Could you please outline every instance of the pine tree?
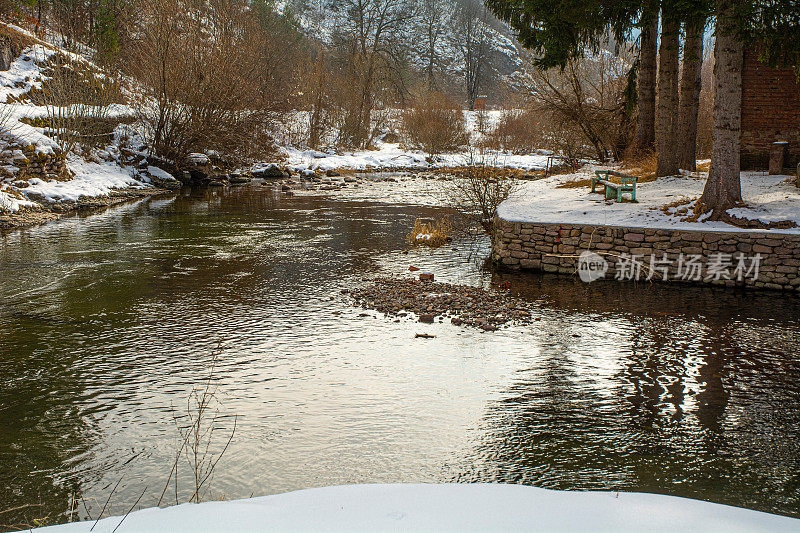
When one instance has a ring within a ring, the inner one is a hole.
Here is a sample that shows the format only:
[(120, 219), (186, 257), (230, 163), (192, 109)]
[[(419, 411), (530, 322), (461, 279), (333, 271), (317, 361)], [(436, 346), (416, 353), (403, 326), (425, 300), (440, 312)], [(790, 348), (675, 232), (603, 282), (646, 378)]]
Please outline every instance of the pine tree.
[(680, 27), (679, 14), (673, 3), (665, 1), (662, 6), (661, 39), (659, 50), (657, 127), (656, 136), (657, 160), (656, 176), (669, 176), (678, 174), (677, 118), (679, 104), (678, 95), (680, 42)]
[(699, 206), (714, 219), (723, 219), (727, 217), (727, 210), (742, 202), (740, 175), (741, 108), (743, 51), (745, 46), (755, 47), (763, 61), (772, 66), (794, 66), (800, 73), (800, 4), (794, 0), (758, 0), (754, 2), (742, 0), (716, 0), (715, 83), (714, 130), (711, 168)]
[(685, 21), (686, 34), (684, 43), (683, 62), (680, 86), (680, 99), (678, 119), (678, 141), (679, 155), (678, 164), (679, 168), (691, 171), (696, 171), (697, 133), (702, 68), (703, 62), (704, 38), (706, 19), (704, 14)]
[(655, 151), (655, 115), (656, 103), (658, 36), (659, 20), (659, 0), (651, 0), (646, 5), (641, 18), (640, 48), (638, 62), (637, 92), (638, 112), (637, 133), (635, 148), (640, 153)]

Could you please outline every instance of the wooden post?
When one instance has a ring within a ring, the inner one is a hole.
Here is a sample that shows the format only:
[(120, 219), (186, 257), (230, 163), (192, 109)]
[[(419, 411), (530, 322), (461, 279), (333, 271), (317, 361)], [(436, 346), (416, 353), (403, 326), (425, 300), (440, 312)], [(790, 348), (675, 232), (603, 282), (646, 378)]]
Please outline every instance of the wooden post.
[(784, 164), (788, 143), (784, 141), (779, 142), (774, 142), (771, 147), (769, 167), (769, 175), (776, 175), (783, 174)]

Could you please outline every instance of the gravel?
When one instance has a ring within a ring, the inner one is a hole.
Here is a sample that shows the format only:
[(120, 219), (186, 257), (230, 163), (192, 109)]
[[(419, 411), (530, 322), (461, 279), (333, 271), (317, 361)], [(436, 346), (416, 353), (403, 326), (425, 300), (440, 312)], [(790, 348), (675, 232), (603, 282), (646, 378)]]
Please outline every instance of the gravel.
[(404, 316), (411, 312), (422, 322), (444, 321), (449, 318), (452, 325), (477, 328), (486, 331), (494, 331), (505, 326), (527, 324), (536, 320), (532, 317), (533, 304), (511, 297), (506, 291), (454, 284), (420, 281), (406, 278), (388, 277), (379, 277), (359, 288), (343, 291), (351, 297), (356, 305), (366, 309), (372, 309), (390, 316)]

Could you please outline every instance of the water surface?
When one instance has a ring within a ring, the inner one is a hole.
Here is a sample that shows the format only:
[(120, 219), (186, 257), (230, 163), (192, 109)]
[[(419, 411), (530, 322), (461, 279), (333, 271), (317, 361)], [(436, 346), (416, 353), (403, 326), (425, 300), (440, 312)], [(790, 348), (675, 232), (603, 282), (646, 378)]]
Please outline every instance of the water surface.
[[(64, 512), (73, 496), (99, 508), (113, 491), (107, 511), (123, 514), (141, 495), (140, 506), (155, 505), (164, 488), (178, 445), (175, 417), (185, 413), (188, 394), (210, 376), (220, 399), (212, 452), (223, 448), (236, 420), (235, 436), (215, 471), (208, 497), (238, 498), (341, 483), (472, 481), (519, 483), (551, 488), (642, 491), (685, 496), (800, 517), (800, 299), (789, 295), (612, 282), (585, 285), (569, 277), (498, 275), (483, 269), (488, 242), (465, 236), (441, 250), (406, 250), (405, 237), (415, 218), (441, 216), (446, 210), (432, 206), (430, 184), (412, 181), (397, 184), (381, 183), (329, 195), (286, 197), (267, 187), (185, 192), (174, 198), (155, 198), (0, 236), (0, 484), (0, 510), (32, 505), (0, 516), (1, 525)], [(377, 274), (403, 274), (411, 264), (434, 271), (440, 281), (486, 285), (510, 280), (512, 293), (536, 303), (535, 324), (494, 333), (396, 320), (354, 308), (341, 291)], [(179, 467), (179, 499), (190, 497), (188, 470)], [(436, 339), (414, 339), (421, 332), (436, 334)]]

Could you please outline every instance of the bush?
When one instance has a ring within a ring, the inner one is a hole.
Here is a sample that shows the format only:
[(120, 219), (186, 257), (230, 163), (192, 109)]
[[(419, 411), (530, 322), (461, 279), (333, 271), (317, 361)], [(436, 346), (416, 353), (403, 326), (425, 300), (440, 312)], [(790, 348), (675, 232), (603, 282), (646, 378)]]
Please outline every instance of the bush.
[(493, 220), (497, 213), (498, 206), (510, 196), (519, 190), (519, 181), (510, 174), (498, 169), (496, 154), (482, 150), (471, 150), (468, 164), (456, 174), (447, 193), (449, 202), (452, 206), (473, 219), (480, 224), (487, 233), (491, 234), (493, 230)]
[(463, 111), (457, 108), (444, 96), (435, 92), (427, 92), (420, 97), (416, 98), (412, 107), (404, 112), (402, 117), (403, 127), (409, 142), (413, 145), (432, 155), (454, 150), (467, 143), (468, 137), (467, 127)]
[(489, 136), (488, 142), (496, 148), (506, 150), (518, 155), (530, 153), (543, 146), (543, 135), (544, 127), (542, 123), (542, 114), (532, 111), (505, 111), (500, 119), (496, 128)]
[[(296, 68), (290, 61), (298, 49), (297, 36), (283, 22), (274, 20), (256, 10), (248, 10), (245, 0), (210, 0), (197, 6), (189, 0), (142, 0), (150, 16), (140, 22), (137, 41), (130, 51), (126, 66), (140, 84), (139, 96), (134, 103), (143, 126), (145, 138), (154, 154), (173, 161), (179, 168), (189, 153), (214, 150), (230, 162), (237, 163), (266, 158), (275, 149), (270, 134), (280, 113), (290, 107), (290, 99), (295, 83)], [(282, 37), (277, 40), (271, 31)]]

